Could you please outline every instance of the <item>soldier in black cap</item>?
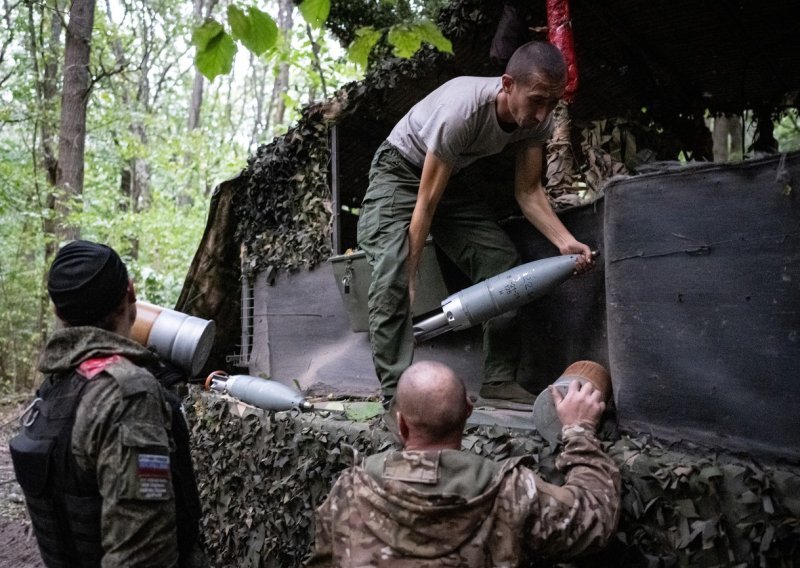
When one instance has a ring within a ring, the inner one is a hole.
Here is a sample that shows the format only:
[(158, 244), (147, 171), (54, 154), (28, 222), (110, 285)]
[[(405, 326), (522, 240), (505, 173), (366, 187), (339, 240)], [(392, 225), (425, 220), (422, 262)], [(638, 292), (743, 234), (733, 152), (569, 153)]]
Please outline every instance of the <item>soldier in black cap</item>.
[(164, 368), (153, 353), (129, 338), (136, 315), (136, 295), (124, 263), (111, 247), (87, 241), (75, 241), (62, 248), (51, 265), (47, 288), (62, 326), (52, 334), (41, 355), (38, 369), (46, 375), (35, 400), (23, 417), (23, 428), (10, 444), (17, 479), (22, 486), (43, 560), (49, 567), (108, 566), (144, 567), (205, 566), (206, 561), (197, 544), (200, 507), (188, 445), (188, 432), (178, 406), (150, 371)]

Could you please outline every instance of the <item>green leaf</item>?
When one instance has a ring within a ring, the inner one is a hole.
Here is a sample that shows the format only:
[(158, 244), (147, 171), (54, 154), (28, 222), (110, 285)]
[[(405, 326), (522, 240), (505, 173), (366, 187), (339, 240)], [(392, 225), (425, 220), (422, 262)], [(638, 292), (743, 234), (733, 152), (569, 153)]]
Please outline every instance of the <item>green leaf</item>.
[(452, 45), (451, 41), (446, 38), (435, 24), (429, 20), (423, 20), (417, 25), (422, 41), (430, 44), (440, 51), (447, 53), (453, 53)]
[(330, 0), (303, 0), (298, 8), (306, 22), (314, 28), (320, 28), (327, 19), (330, 12)]
[(247, 15), (238, 6), (230, 5), (227, 10), (228, 20), (234, 38), (239, 40), (248, 49), (256, 55), (261, 55), (267, 50), (275, 46), (278, 40), (279, 32), (277, 25), (269, 15), (255, 7), (249, 7)]
[(356, 38), (349, 46), (347, 54), (347, 58), (364, 68), (367, 68), (369, 55), (375, 45), (381, 37), (382, 33), (370, 26), (359, 28), (356, 32)]
[(391, 27), (388, 34), (388, 41), (394, 47), (393, 51), (396, 56), (403, 58), (409, 58), (418, 50), (421, 44), (422, 38), (416, 26), (409, 26), (405, 24), (398, 24)]
[(443, 52), (452, 53), (452, 43), (448, 39), (444, 37), (439, 29), (434, 23), (426, 19), (424, 19), (412, 24), (396, 24), (390, 28), (388, 36), (389, 43), (394, 47), (394, 54), (400, 57), (406, 58), (410, 57), (420, 49), (422, 42), (429, 43), (437, 49)]
[(222, 25), (213, 19), (207, 19), (203, 24), (194, 28), (192, 35), (192, 44), (196, 46), (199, 50), (203, 50), (207, 47), (208, 43), (218, 35), (225, 32)]
[(234, 5), (229, 5), (227, 8), (228, 23), (230, 26), (233, 38), (240, 40), (251, 35), (250, 24), (249, 19), (242, 9)]
[[(230, 73), (237, 48), (232, 38), (231, 38), (218, 23), (219, 29), (218, 33), (207, 39), (204, 35), (198, 38), (198, 48), (195, 57), (195, 64), (200, 72), (211, 81), (217, 76)], [(199, 47), (201, 42), (204, 47)], [(198, 34), (193, 34), (193, 42), (194, 36)]]
[(260, 55), (265, 50), (276, 46), (280, 37), (280, 33), (277, 25), (273, 18), (268, 14), (253, 6), (248, 8), (248, 14), (250, 18), (251, 24), (256, 33), (261, 36), (261, 42), (267, 46), (262, 52), (254, 52)]

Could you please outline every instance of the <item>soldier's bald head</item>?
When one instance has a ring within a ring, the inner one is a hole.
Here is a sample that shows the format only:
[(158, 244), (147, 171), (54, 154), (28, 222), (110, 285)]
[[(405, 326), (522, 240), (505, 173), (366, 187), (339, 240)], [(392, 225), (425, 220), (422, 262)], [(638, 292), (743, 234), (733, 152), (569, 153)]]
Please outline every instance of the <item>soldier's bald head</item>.
[(470, 411), (466, 396), (466, 390), (464, 384), (448, 366), (434, 361), (421, 361), (410, 366), (400, 377), (396, 393), (395, 409), (402, 414), (409, 427), (415, 430), (417, 434), (433, 442), (456, 435), (460, 436)]

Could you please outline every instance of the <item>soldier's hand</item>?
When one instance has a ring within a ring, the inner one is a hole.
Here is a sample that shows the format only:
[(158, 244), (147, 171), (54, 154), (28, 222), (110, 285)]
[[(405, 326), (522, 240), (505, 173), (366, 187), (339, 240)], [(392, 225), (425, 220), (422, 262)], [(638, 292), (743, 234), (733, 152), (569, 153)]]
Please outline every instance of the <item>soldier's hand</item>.
[(578, 425), (596, 432), (606, 405), (602, 398), (602, 393), (589, 382), (582, 384), (577, 380), (572, 380), (565, 395), (560, 390), (552, 385), (549, 387), (554, 401), (557, 414), (563, 426)]
[(562, 255), (576, 254), (578, 257), (576, 264), (576, 272), (580, 274), (592, 269), (594, 266), (594, 260), (589, 246), (574, 239), (561, 246), (559, 250)]

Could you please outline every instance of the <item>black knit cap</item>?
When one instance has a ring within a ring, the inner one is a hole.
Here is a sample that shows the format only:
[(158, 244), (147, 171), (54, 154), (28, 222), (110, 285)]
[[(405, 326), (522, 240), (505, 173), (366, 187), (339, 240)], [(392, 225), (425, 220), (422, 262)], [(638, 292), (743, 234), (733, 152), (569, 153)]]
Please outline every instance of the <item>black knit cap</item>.
[(72, 326), (92, 324), (98, 321), (115, 309), (126, 293), (129, 281), (127, 269), (118, 254), (108, 246), (88, 241), (79, 240), (69, 243), (58, 252), (50, 268), (48, 279), (48, 290), (59, 317)]

